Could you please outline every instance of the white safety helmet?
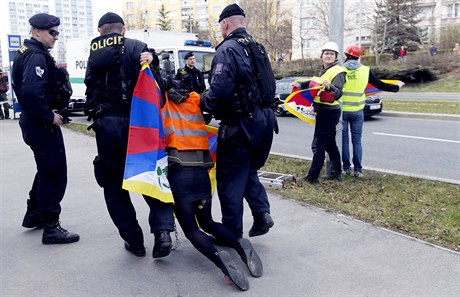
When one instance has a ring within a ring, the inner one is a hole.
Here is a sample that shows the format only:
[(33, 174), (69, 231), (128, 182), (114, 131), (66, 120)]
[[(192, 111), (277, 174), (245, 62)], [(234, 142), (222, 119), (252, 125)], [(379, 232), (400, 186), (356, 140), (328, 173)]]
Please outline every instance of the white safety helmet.
[(323, 46), (321, 50), (323, 52), (325, 50), (330, 50), (336, 52), (337, 57), (339, 53), (339, 48), (337, 44), (336, 43), (332, 41), (327, 41)]

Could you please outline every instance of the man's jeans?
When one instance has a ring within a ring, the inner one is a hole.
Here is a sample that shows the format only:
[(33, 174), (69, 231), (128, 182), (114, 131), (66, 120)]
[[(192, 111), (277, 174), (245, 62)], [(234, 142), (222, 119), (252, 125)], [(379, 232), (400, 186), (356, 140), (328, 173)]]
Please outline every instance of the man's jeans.
[(354, 172), (362, 172), (362, 145), (361, 141), (364, 118), (363, 110), (352, 112), (343, 111), (343, 120), (342, 143), (342, 153), (343, 171), (350, 171), (351, 169), (349, 149), (349, 139), (348, 132), (350, 127), (353, 150), (353, 157), (352, 161), (354, 166)]

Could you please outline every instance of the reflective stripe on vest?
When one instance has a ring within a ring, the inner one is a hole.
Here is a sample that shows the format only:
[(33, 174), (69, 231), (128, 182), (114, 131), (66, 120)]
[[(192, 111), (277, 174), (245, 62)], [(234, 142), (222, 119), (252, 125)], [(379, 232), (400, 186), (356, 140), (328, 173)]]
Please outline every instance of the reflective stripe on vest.
[(191, 92), (189, 96), (185, 101), (178, 103), (170, 101), (166, 93), (166, 102), (162, 110), (163, 123), (166, 140), (166, 147), (171, 148), (175, 148), (180, 151), (183, 150), (208, 150), (208, 134), (205, 128), (205, 123), (199, 106), (200, 104), (200, 98), (199, 94), (195, 92)]
[[(335, 65), (327, 70), (320, 78), (322, 83), (326, 78), (331, 84), (334, 78), (339, 74), (343, 72), (346, 72), (346, 69), (339, 65)], [(321, 103), (319, 95), (314, 98), (314, 102), (317, 103), (327, 105), (338, 105), (340, 104), (339, 100), (335, 100), (335, 101), (331, 103), (326, 102), (322, 102)]]
[(366, 87), (368, 83), (369, 73), (369, 66), (361, 66), (358, 68), (353, 70), (347, 69), (347, 80), (344, 86), (343, 90), (343, 94), (341, 99), (343, 103), (342, 110), (350, 112), (362, 110), (365, 105), (365, 96), (364, 92)]

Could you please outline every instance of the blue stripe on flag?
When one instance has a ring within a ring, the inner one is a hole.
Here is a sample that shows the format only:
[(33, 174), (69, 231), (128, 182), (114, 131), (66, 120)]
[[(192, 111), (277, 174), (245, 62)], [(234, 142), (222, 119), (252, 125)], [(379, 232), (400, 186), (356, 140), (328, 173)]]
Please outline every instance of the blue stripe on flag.
[[(168, 154), (165, 150), (157, 150), (155, 151), (136, 154), (131, 154), (126, 156), (126, 163), (124, 175), (124, 179), (128, 179), (139, 174), (150, 171), (155, 171), (157, 165), (155, 161), (162, 158)], [(145, 162), (145, 160), (152, 160), (152, 162)]]
[(149, 102), (134, 96), (132, 98), (131, 124), (129, 125), (133, 126), (153, 128), (159, 128), (161, 120), (159, 116), (159, 110), (157, 106)]

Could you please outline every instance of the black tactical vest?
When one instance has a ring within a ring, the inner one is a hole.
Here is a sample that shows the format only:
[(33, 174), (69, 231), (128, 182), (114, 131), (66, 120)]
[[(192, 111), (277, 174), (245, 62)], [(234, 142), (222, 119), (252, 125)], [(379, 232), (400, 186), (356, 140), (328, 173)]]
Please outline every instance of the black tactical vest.
[(88, 67), (91, 78), (88, 86), (91, 90), (92, 98), (97, 105), (109, 109), (118, 109), (125, 110), (129, 105), (123, 65), (122, 66), (121, 59), (124, 52), (124, 38), (121, 34), (115, 33), (111, 33), (91, 40), (90, 51), (90, 55), (88, 61)]

